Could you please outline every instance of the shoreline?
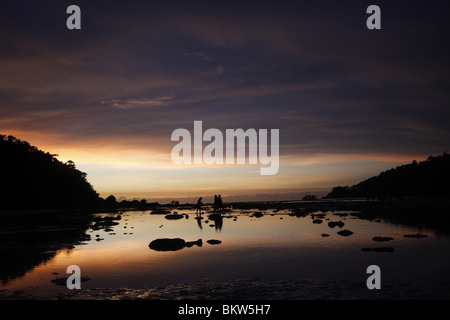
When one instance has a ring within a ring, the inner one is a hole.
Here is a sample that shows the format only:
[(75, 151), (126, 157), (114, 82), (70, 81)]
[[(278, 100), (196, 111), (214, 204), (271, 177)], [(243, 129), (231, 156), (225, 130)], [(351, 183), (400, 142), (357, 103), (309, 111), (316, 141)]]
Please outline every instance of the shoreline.
[(58, 293), (35, 296), (29, 292), (10, 292), (6, 290), (0, 293), (0, 300), (192, 300), (198, 301), (213, 300), (263, 300), (267, 301), (274, 300), (446, 300), (450, 299), (450, 283), (443, 281), (436, 283), (429, 283), (424, 281), (420, 284), (409, 281), (392, 284), (383, 284), (380, 290), (369, 290), (364, 281), (309, 279), (285, 280), (274, 282), (265, 282), (258, 279), (241, 279), (224, 282), (212, 281), (208, 279), (202, 279), (194, 281), (142, 289), (122, 287), (114, 288), (101, 288), (70, 290), (66, 293)]

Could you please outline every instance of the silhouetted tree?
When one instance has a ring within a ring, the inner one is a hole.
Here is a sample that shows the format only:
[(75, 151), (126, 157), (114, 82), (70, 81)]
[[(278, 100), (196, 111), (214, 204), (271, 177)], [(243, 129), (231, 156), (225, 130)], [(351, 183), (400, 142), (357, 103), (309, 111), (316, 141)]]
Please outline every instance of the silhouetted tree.
[(0, 135), (0, 171), (1, 175), (0, 192), (0, 208), (50, 208), (95, 206), (99, 201), (98, 195), (86, 178), (86, 173), (77, 170), (73, 161), (64, 163), (56, 159), (57, 155), (42, 151), (26, 142), (11, 136)]
[(404, 165), (382, 172), (377, 176), (370, 178), (350, 187), (348, 186), (343, 187), (341, 186), (333, 188), (326, 198), (348, 198), (357, 197), (376, 198), (380, 199), (387, 198), (398, 198), (406, 196), (450, 196), (450, 157), (446, 152), (440, 156), (429, 156), (426, 161), (418, 162), (415, 160), (410, 164)]

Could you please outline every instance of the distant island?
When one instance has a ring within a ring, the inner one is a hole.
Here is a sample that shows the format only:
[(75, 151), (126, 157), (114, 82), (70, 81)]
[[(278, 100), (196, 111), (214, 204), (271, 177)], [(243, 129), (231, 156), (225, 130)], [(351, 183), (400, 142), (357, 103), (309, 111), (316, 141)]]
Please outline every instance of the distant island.
[(356, 198), (377, 199), (401, 199), (407, 197), (421, 197), (450, 196), (450, 155), (445, 154), (438, 156), (429, 156), (427, 160), (421, 162), (413, 161), (412, 163), (399, 166), (383, 172), (376, 176), (370, 178), (352, 186), (340, 186), (334, 187), (330, 193), (325, 197), (326, 199), (337, 198)]

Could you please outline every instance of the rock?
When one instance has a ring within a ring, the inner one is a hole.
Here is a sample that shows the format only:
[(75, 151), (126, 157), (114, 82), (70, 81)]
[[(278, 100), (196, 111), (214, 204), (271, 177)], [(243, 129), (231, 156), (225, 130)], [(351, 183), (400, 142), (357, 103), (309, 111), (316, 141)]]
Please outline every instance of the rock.
[(333, 215), (340, 216), (340, 217), (344, 217), (348, 216), (348, 213), (333, 213)]
[(301, 208), (295, 208), (297, 209), (292, 209), (292, 212), (288, 214), (290, 215), (288, 216), (302, 217), (306, 217), (307, 215), (307, 213), (305, 209)]
[(103, 219), (97, 219), (97, 220), (91, 227), (92, 231), (93, 230), (105, 229), (112, 226), (119, 225), (119, 223), (112, 220), (116, 220), (113, 218), (107, 217)]
[(374, 237), (373, 240), (378, 242), (389, 241), (395, 239), (391, 237), (386, 237), (376, 236), (378, 237)]
[(331, 228), (333, 228), (337, 226), (340, 228), (342, 228), (345, 224), (341, 221), (334, 222), (336, 221), (330, 221), (329, 223), (328, 221), (328, 226)]
[(255, 212), (253, 215), (253, 217), (257, 217), (258, 218), (263, 216), (263, 213), (259, 211)]
[(198, 245), (196, 246), (202, 247), (203, 241), (202, 243), (202, 239), (198, 239), (197, 241), (192, 241), (186, 242), (186, 247), (192, 247), (194, 245)]
[(320, 235), (323, 237), (327, 237), (330, 235), (328, 234), (324, 233)]
[(165, 238), (160, 238), (162, 239), (157, 239), (152, 241), (149, 245), (150, 248), (156, 251), (175, 251), (183, 249), (186, 245), (186, 241), (182, 239), (178, 238), (171, 238), (173, 239)]
[(208, 240), (207, 239), (207, 243), (208, 243), (212, 245), (223, 243), (221, 242), (223, 241), (212, 239)]
[(202, 244), (202, 239), (198, 239), (197, 241), (189, 241), (187, 243), (184, 239), (176, 238), (160, 238), (162, 239), (157, 239), (152, 241), (149, 245), (150, 249), (152, 249), (156, 251), (175, 251), (183, 249), (185, 247), (191, 247), (194, 245), (201, 247), (203, 243)]
[(316, 219), (312, 221), (314, 224), (321, 224), (323, 221), (320, 219)]
[(416, 239), (427, 237), (427, 235), (423, 235), (418, 233), (416, 234), (410, 234), (404, 235), (404, 237), (411, 238), (418, 238)]
[(169, 214), (165, 216), (166, 219), (173, 220), (182, 219), (183, 217), (183, 215), (179, 214)]
[(336, 233), (342, 236), (349, 236), (353, 234), (353, 232), (349, 230), (343, 230)]

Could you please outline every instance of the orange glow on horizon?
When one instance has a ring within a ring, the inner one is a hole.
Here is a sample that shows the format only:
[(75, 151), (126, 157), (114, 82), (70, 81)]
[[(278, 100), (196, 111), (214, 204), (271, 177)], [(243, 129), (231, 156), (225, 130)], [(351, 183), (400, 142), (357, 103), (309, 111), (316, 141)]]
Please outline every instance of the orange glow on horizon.
[[(119, 139), (108, 138), (93, 140), (88, 142), (71, 140), (64, 136), (51, 133), (40, 133), (16, 130), (12, 130), (8, 133), (21, 140), (27, 141), (41, 150), (54, 154), (58, 154), (57, 158), (64, 162), (70, 160), (74, 161), (78, 169), (87, 173), (87, 178), (97, 192), (104, 198), (112, 194), (117, 198), (163, 200), (174, 199), (192, 199), (201, 195), (206, 196), (218, 193), (231, 197), (254, 194), (291, 194), (311, 191), (325, 194), (337, 185), (350, 185), (402, 163), (409, 163), (413, 160), (423, 161), (422, 156), (395, 154), (313, 154), (283, 155), (280, 149), (280, 172), (273, 176), (259, 176), (259, 165), (176, 165), (172, 163), (170, 155), (172, 143), (169, 136), (165, 145), (160, 141), (151, 144), (137, 141), (129, 141), (125, 138)], [(355, 169), (345, 171), (337, 167), (341, 164), (348, 166), (354, 165)], [(365, 174), (360, 167), (365, 163), (365, 171), (370, 170)]]

